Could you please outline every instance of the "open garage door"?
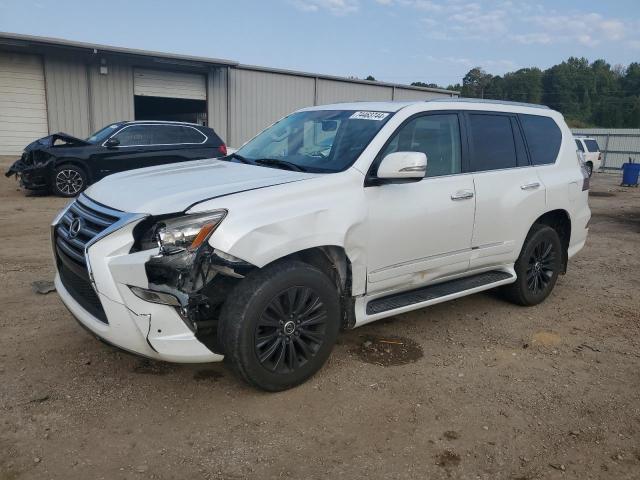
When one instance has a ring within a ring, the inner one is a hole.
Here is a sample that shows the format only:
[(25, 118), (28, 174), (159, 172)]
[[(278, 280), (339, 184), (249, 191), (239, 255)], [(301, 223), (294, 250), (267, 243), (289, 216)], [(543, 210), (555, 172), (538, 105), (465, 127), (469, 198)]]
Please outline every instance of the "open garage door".
[(48, 128), (44, 76), (41, 58), (37, 56), (0, 52), (0, 155), (9, 155), (20, 154), (27, 144), (48, 134)]
[(205, 75), (189, 73), (144, 69), (135, 69), (134, 76), (135, 114), (136, 120), (164, 120), (183, 121), (207, 125), (206, 114), (207, 109), (206, 98), (206, 79)]

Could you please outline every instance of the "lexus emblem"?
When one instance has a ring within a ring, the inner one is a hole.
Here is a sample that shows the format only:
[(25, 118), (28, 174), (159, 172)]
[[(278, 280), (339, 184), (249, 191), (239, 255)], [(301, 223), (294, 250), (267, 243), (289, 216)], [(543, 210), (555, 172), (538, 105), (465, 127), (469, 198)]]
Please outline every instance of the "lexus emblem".
[(77, 217), (75, 217), (72, 221), (69, 228), (69, 237), (71, 238), (75, 238), (79, 233), (82, 227), (82, 222), (81, 218)]

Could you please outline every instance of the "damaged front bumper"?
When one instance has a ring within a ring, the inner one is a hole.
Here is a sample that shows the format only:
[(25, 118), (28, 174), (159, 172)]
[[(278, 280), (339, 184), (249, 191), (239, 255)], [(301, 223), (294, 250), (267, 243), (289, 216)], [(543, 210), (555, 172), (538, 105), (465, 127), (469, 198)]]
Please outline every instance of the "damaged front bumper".
[[(223, 356), (217, 341), (217, 316), (227, 294), (234, 286), (252, 266), (243, 262), (230, 267), (233, 257), (224, 258), (208, 246), (195, 254), (160, 256), (157, 250), (134, 251), (134, 229), (140, 220), (126, 224), (90, 245), (86, 250), (88, 280), (104, 313), (104, 318), (92, 311), (78, 295), (82, 288), (76, 288), (67, 273), (69, 259), (56, 245), (56, 224), (66, 220), (64, 211), (54, 224), (52, 231), (57, 270), (56, 287), (62, 300), (79, 322), (94, 334), (107, 342), (130, 352), (160, 360), (183, 363), (213, 362), (222, 360)], [(177, 300), (168, 304), (141, 298), (140, 291), (161, 292)]]
[(40, 191), (45, 191), (49, 189), (53, 171), (53, 160), (51, 159), (43, 163), (39, 163), (33, 164), (28, 161), (28, 155), (24, 154), (21, 158), (14, 163), (5, 173), (5, 177), (10, 177), (15, 175), (18, 179), (21, 187), (29, 190)]

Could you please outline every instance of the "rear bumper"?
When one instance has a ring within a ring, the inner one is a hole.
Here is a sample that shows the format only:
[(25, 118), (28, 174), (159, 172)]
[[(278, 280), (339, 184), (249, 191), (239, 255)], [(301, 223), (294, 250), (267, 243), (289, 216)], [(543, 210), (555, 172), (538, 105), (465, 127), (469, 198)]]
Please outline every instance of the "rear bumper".
[[(591, 212), (589, 208), (586, 204), (586, 197), (585, 200), (585, 205), (571, 220), (572, 225), (570, 241), (568, 252), (568, 258), (572, 257), (580, 251), (585, 245), (589, 230), (588, 225), (591, 218)], [(582, 192), (585, 197), (588, 195), (588, 192)]]

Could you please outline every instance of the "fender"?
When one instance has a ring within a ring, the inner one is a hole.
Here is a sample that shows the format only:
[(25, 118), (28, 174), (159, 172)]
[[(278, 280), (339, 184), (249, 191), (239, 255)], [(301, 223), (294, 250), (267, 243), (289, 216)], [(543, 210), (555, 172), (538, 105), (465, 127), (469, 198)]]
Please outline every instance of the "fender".
[(352, 266), (352, 287), (353, 295), (363, 294), (366, 286), (366, 225), (367, 211), (363, 187), (363, 175), (354, 168), (340, 173), (321, 176), (300, 182), (274, 186), (255, 192), (244, 192), (240, 195), (232, 195), (200, 204), (188, 213), (224, 208), (230, 212), (209, 241), (214, 248), (234, 256), (260, 268), (290, 254), (315, 247), (336, 246), (344, 249)]

